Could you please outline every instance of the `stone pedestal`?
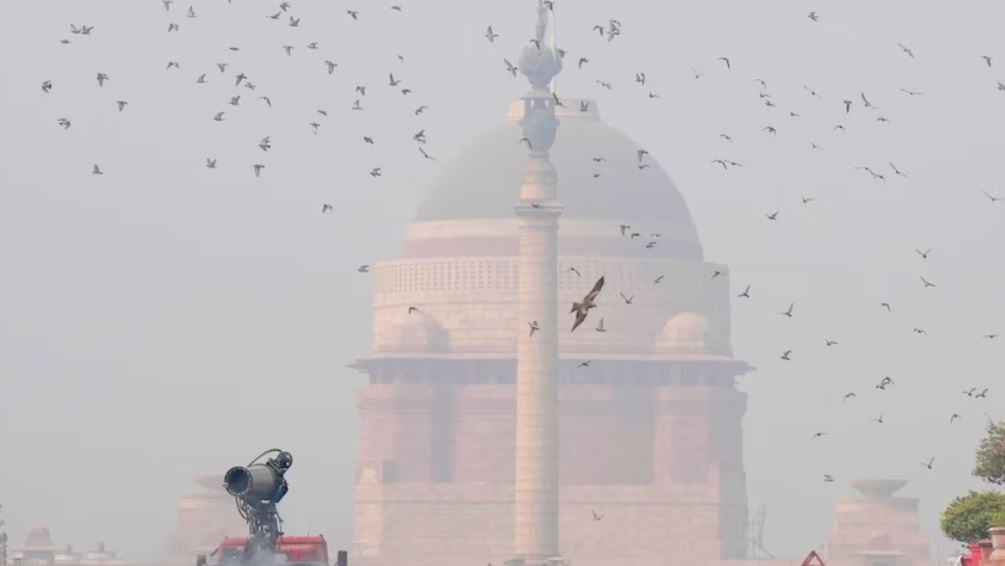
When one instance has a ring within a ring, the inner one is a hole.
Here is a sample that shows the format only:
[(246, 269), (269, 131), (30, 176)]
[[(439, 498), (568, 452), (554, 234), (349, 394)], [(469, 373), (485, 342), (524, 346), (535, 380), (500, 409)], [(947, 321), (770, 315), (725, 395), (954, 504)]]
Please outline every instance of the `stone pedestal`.
[(838, 499), (835, 511), (834, 529), (828, 539), (827, 548), (827, 566), (926, 566), (931, 563), (929, 543), (920, 526), (918, 508), (919, 500), (915, 498), (895, 497), (894, 493), (906, 485), (906, 480), (871, 479), (851, 481), (851, 485), (861, 493), (860, 497)]

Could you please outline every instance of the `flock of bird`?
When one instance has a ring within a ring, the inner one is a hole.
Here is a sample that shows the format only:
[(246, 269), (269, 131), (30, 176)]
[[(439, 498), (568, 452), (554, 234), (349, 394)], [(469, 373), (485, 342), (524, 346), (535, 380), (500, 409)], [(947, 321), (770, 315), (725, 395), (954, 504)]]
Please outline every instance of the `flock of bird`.
[[(164, 67), (166, 72), (178, 73), (193, 84), (203, 85), (216, 80), (232, 82), (232, 94), (220, 103), (222, 108), (206, 120), (226, 122), (232, 109), (247, 103), (248, 97), (267, 108), (273, 108), (273, 98), (260, 92), (253, 76), (243, 71), (234, 72), (228, 62), (219, 60), (203, 62), (204, 67), (193, 72), (179, 61), (169, 60)], [(877, 127), (893, 127), (893, 120), (877, 106), (867, 92), (852, 92), (830, 99), (808, 85), (803, 85), (804, 94), (821, 104), (835, 105), (846, 116), (864, 112)], [(790, 110), (781, 110), (765, 79), (757, 78), (757, 101), (773, 113), (757, 134), (774, 138), (785, 135), (785, 127), (776, 122), (780, 111), (783, 119), (799, 119), (800, 113)], [(186, 21), (200, 17), (193, 6), (183, 9), (172, 0), (161, 0), (167, 19), (164, 34), (182, 34)], [(571, 331), (578, 329), (598, 305), (605, 281), (602, 276), (582, 300), (573, 304), (570, 313), (574, 315)], [(910, 175), (890, 160), (883, 165), (855, 164), (850, 167), (878, 183), (885, 183), (895, 177), (910, 179)], [(415, 116), (421, 116), (430, 108), (426, 104), (412, 103), (414, 91), (390, 70), (384, 88), (396, 90)], [(291, 2), (284, 1), (263, 16), (289, 28), (300, 28), (302, 18), (296, 14)], [(596, 33), (604, 42), (613, 42), (624, 34), (624, 26), (619, 20), (611, 19), (582, 32)], [(260, 178), (268, 168), (266, 157), (273, 148), (273, 136), (265, 136), (255, 142), (264, 159), (246, 165), (248, 173)], [(60, 38), (60, 43), (67, 45), (101, 32), (96, 26), (69, 24), (69, 37)], [(320, 42), (305, 38), (297, 45), (287, 44), (279, 46), (288, 58), (301, 52), (320, 53)], [(620, 224), (619, 229), (622, 236), (631, 240), (640, 238), (646, 248), (656, 247), (661, 234), (651, 232), (647, 238), (627, 224)], [(651, 88), (649, 71), (633, 71), (633, 81), (648, 99), (660, 99), (661, 95)], [(427, 130), (422, 128), (409, 135), (422, 159), (433, 161), (435, 157), (426, 150)], [(364, 112), (368, 85), (356, 84), (351, 87), (355, 99), (346, 112)], [(725, 174), (745, 165), (723, 154), (708, 161), (711, 167), (718, 168)], [(302, 126), (316, 135), (325, 125), (330, 113), (328, 109), (318, 108), (314, 113), (315, 118)], [(316, 55), (318, 73), (333, 75), (339, 71), (339, 64), (332, 58)], [(94, 73), (96, 89), (114, 88), (117, 79), (97, 68)], [(725, 54), (714, 61), (720, 72), (734, 73), (737, 61)], [(873, 393), (882, 394), (896, 388), (896, 381), (887, 375), (876, 383)], [(990, 389), (974, 387), (961, 392), (967, 399), (986, 399)], [(592, 56), (573, 56), (575, 72), (588, 72)], [(495, 44), (501, 35), (495, 26), (487, 25), (483, 37), (488, 44)], [(975, 53), (973, 63), (994, 70), (994, 57)], [(635, 157), (640, 172), (653, 166), (647, 161), (648, 151), (640, 149)], [(519, 70), (509, 58), (502, 58), (501, 71), (516, 78)], [(61, 87), (57, 79), (48, 79), (40, 85), (44, 96)], [(590, 156), (596, 179), (604, 174), (597, 169), (610, 156)], [(998, 205), (1005, 198), (982, 188), (983, 195), (989, 205)], [(796, 303), (791, 303), (777, 314), (789, 320), (797, 317)], [(57, 116), (54, 121), (61, 129), (68, 130), (74, 125), (70, 116)], [(825, 20), (824, 15), (814, 11), (807, 14), (808, 25), (816, 25)], [(766, 221), (777, 222), (782, 219), (779, 209), (763, 212)], [(923, 289), (936, 289), (939, 285), (923, 275), (918, 276)], [(128, 111), (129, 101), (111, 97), (119, 113)], [(914, 49), (898, 42), (897, 47), (907, 58), (916, 59)], [(203, 166), (211, 170), (218, 169), (218, 157), (206, 156)], [(905, 97), (925, 96), (924, 92), (901, 87), (900, 92)], [(725, 147), (733, 143), (735, 134), (723, 132), (718, 135)], [(366, 172), (373, 178), (382, 177), (384, 166), (373, 166)], [(606, 91), (614, 91), (614, 83), (596, 78), (595, 83)], [(344, 16), (355, 22), (361, 19), (361, 11), (348, 9)], [(846, 123), (835, 123), (831, 130), (839, 136), (848, 130)], [(735, 296), (742, 300), (752, 300), (751, 285)], [(336, 205), (326, 202), (319, 207), (322, 214), (334, 213)], [(927, 456), (918, 463), (932, 471), (935, 457)], [(530, 337), (541, 329), (537, 321), (527, 321)], [(702, 80), (706, 72), (692, 66), (692, 80)], [(791, 361), (795, 353), (791, 348), (778, 355), (782, 361)], [(813, 151), (823, 151), (824, 147), (813, 140), (807, 140), (806, 146)], [(96, 162), (91, 169), (91, 175), (102, 176), (107, 172)], [(707, 276), (710, 284), (726, 274), (717, 270)], [(848, 402), (858, 397), (858, 392), (847, 391), (841, 401)], [(922, 261), (928, 261), (932, 249), (916, 251)], [(822, 341), (828, 348), (839, 347), (838, 340), (826, 338)], [(949, 425), (961, 419), (960, 413), (955, 412), (946, 417)], [(621, 301), (634, 306), (634, 296), (621, 293)], [(600, 317), (595, 332), (607, 332), (604, 319)], [(892, 313), (892, 303), (880, 302), (876, 307)], [(817, 198), (803, 195), (801, 204), (810, 206)], [(816, 440), (830, 435), (825, 431), (817, 431), (809, 439)], [(375, 137), (367, 135), (360, 142), (376, 146)], [(884, 412), (872, 420), (879, 426), (886, 422)], [(401, 4), (379, 9), (402, 13)], [(589, 102), (579, 102), (578, 111), (589, 112)], [(1005, 94), (1005, 84), (997, 80), (992, 86)], [(982, 339), (997, 340), (1000, 334), (987, 332)], [(554, 96), (555, 105), (565, 106), (557, 91)], [(369, 273), (370, 265), (360, 265), (357, 272)], [(925, 328), (913, 328), (914, 334), (927, 335)], [(558, 55), (567, 59), (569, 53), (559, 48)], [(835, 478), (827, 473), (823, 481), (832, 482)], [(556, 5), (550, 1), (544, 3), (553, 11)], [(585, 360), (579, 366), (588, 368), (590, 361)], [(535, 40), (530, 40), (539, 50), (542, 46)], [(653, 282), (658, 285), (663, 278), (662, 274)], [(409, 314), (417, 312), (418, 308), (410, 307)], [(524, 137), (516, 142), (530, 144)], [(235, 46), (228, 49), (233, 52), (241, 50)], [(603, 517), (594, 512), (595, 521)]]

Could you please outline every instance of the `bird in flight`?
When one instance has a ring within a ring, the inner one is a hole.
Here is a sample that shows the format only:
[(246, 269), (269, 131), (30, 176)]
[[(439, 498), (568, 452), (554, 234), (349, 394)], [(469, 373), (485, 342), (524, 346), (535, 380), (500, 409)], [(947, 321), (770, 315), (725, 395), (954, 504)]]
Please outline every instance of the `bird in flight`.
[(882, 302), (881, 304), (880, 302), (880, 306), (884, 308), (889, 312), (891, 312), (891, 306), (890, 304), (886, 302)]
[(845, 107), (846, 113), (850, 113), (851, 105), (852, 107), (853, 101), (851, 100), (847, 100), (847, 99), (842, 101)]
[(119, 112), (122, 112), (128, 103), (127, 101), (121, 100), (117, 100), (116, 102)]
[(884, 422), (884, 413), (881, 412), (880, 416), (878, 418), (874, 419), (872, 419), (873, 421), (878, 423), (879, 424), (883, 424)]
[(825, 339), (825, 344), (827, 347), (831, 347), (838, 344), (838, 342), (833, 340), (827, 339)]
[(848, 400), (850, 398), (856, 398), (857, 396), (854, 392), (850, 392), (846, 394), (843, 397), (842, 401), (844, 402)]
[(219, 112), (213, 117), (214, 121), (222, 122), (223, 120), (224, 112)]
[(57, 122), (64, 130), (68, 130), (71, 126), (71, 121), (67, 118), (58, 118)]
[(577, 365), (577, 368), (580, 368), (589, 367), (592, 362), (592, 360), (585, 360)]
[(725, 57), (720, 57), (716, 60), (723, 61), (727, 69), (731, 69), (731, 62), (729, 58)]
[(787, 350), (780, 355), (780, 359), (787, 361), (791, 360), (790, 355), (791, 357), (792, 350)]
[(579, 272), (577, 268), (573, 267), (569, 267), (569, 271), (576, 274), (578, 276), (576, 277), (581, 277), (581, 273)]
[(666, 276), (662, 275), (660, 275), (654, 279), (654, 284), (660, 284), (664, 278)]
[(723, 272), (719, 270), (715, 270), (712, 275), (710, 281), (712, 281), (719, 277), (724, 275), (724, 273)]
[(765, 214), (766, 218), (773, 221), (777, 220), (780, 211), (776, 211), (774, 212)]
[(829, 433), (821, 432), (817, 432), (811, 436), (810, 440), (812, 440), (826, 436)]
[(578, 62), (578, 66), (579, 70), (581, 70), (584, 64), (589, 63), (589, 59), (585, 57), (581, 57)]
[(41, 90), (45, 93), (49, 93), (51, 91), (52, 87), (53, 86), (51, 81), (47, 80), (43, 82), (41, 86)]
[(826, 483), (831, 483), (835, 482), (835, 480), (832, 476), (828, 474), (824, 474), (824, 479), (822, 480)]
[(919, 96), (924, 94), (923, 92), (910, 90), (911, 89), (900, 88), (899, 90), (904, 93), (910, 96)]
[(592, 512), (591, 510), (593, 520), (595, 521), (599, 521), (603, 519), (605, 515), (601, 514), (598, 514), (594, 509)]
[(916, 253), (924, 259), (927, 259), (929, 254), (933, 250), (929, 249), (925, 250), (924, 252), (920, 250), (916, 249)]
[(265, 165), (260, 164), (256, 164), (254, 165), (253, 166), (254, 172), (256, 177), (260, 177), (261, 170), (265, 168)]
[(876, 108), (868, 99), (864, 93), (864, 92), (859, 94), (866, 108)]
[(897, 168), (896, 165), (891, 162), (889, 162), (890, 167), (891, 167), (895, 174), (907, 178), (907, 175)]
[(955, 420), (957, 420), (961, 419), (960, 415), (956, 413), (952, 414), (949, 421), (951, 425)]
[(992, 194), (985, 191), (982, 191), (985, 196), (993, 203), (995, 203), (1002, 200), (1003, 197), (997, 196)]
[(801, 197), (801, 200), (804, 205), (812, 202), (816, 199), (815, 198), (809, 197)]
[(494, 43), (494, 41), (498, 36), (498, 34), (494, 32), (492, 27), (491, 25), (487, 27), (487, 30), (485, 36), (489, 41), (490, 43)]
[(262, 139), (258, 145), (259, 148), (267, 152), (271, 147), (271, 140), (270, 136), (267, 136)]
[(324, 61), (327, 67), (328, 75), (332, 75), (337, 65), (336, 63), (329, 60)]
[(506, 69), (513, 77), (517, 77), (518, 67), (512, 64), (508, 59), (504, 59), (504, 64), (506, 65)]
[(99, 72), (96, 77), (96, 79), (99, 85), (99, 87), (103, 87), (105, 81), (109, 80), (110, 78), (107, 74)]
[(767, 126), (761, 129), (763, 130), (761, 131), (765, 131), (774, 135), (777, 135), (777, 129), (771, 126)]
[(928, 462), (921, 462), (920, 464), (925, 467), (929, 470), (932, 470), (933, 463), (935, 458), (933, 457), (928, 460)]
[[(322, 210), (322, 214), (324, 214), (328, 212), (329, 211), (333, 211), (334, 209), (332, 205), (327, 203), (323, 203)], [(410, 311), (411, 313), (411, 309), (410, 307)]]
[(370, 266), (365, 264), (360, 266), (357, 270), (358, 272), (363, 273), (368, 273), (369, 271)]
[(750, 298), (750, 294), (751, 285), (747, 285), (742, 293), (741, 293), (736, 297), (741, 298)]
[(807, 16), (810, 20), (814, 22), (818, 22), (819, 21), (819, 17), (817, 13), (818, 12), (812, 11), (810, 12), (809, 12)]
[(607, 331), (605, 327), (604, 326), (604, 318), (601, 318), (599, 322), (597, 327), (595, 329), (596, 332), (600, 332), (603, 333)]
[(988, 68), (992, 68), (992, 56), (982, 55), (981, 57), (985, 62)]
[(884, 377), (879, 384), (874, 387), (877, 389), (882, 390), (886, 390), (886, 386), (887, 387), (894, 384), (894, 380), (889, 377)]
[(292, 27), (299, 27), (299, 26), (301, 19), (299, 18), (295, 18), (292, 16), (290, 17), (289, 26)]
[(104, 173), (97, 164), (93, 164), (92, 174), (95, 175), (103, 175)]
[(627, 297), (622, 293), (619, 293), (619, 294), (625, 303), (629, 305), (633, 304), (634, 295)]
[(382, 168), (378, 167), (374, 167), (369, 173), (369, 175), (375, 178), (381, 176), (382, 174)]
[(903, 52), (913, 59), (915, 56), (912, 50), (903, 44), (901, 43), (896, 44), (900, 47)]
[(936, 287), (936, 285), (927, 280), (924, 276), (920, 276), (920, 280), (922, 281), (925, 288), (932, 287)]
[(528, 323), (530, 328), (529, 335), (531, 337), (533, 337), (534, 333), (540, 329), (537, 321), (536, 320), (529, 323)]
[(205, 166), (210, 169), (214, 169), (216, 168), (217, 160), (216, 158), (210, 159), (212, 158), (206, 158), (206, 162)]
[(575, 321), (572, 327), (571, 332), (584, 322), (590, 309), (596, 308), (596, 299), (603, 287), (604, 283), (604, 278), (602, 275), (597, 281), (591, 290), (584, 298), (581, 302), (574, 302), (569, 313), (575, 313)]
[(983, 337), (990, 340), (993, 340), (999, 337), (999, 334), (984, 334)]

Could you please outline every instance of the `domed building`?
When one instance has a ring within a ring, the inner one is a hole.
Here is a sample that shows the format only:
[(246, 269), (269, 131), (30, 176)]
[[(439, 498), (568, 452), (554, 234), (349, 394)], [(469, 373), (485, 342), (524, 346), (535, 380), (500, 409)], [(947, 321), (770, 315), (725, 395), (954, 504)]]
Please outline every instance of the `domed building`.
[[(734, 382), (751, 367), (733, 358), (730, 343), (730, 290), (727, 266), (705, 262), (698, 234), (685, 202), (667, 173), (629, 137), (602, 122), (595, 102), (564, 99), (556, 111), (560, 124), (550, 159), (558, 173), (558, 193), (562, 208), (558, 235), (559, 399), (560, 548), (570, 562), (598, 566), (706, 564), (746, 557), (748, 516), (741, 425), (747, 401)], [(352, 563), (362, 566), (463, 566), (504, 562), (513, 552), (517, 339), (531, 321), (518, 320), (519, 219), (514, 215), (527, 157), (527, 145), (520, 143), (523, 101), (516, 101), (502, 124), (466, 148), (436, 179), (406, 236), (402, 258), (375, 265), (374, 333), (371, 353), (353, 365), (370, 380), (358, 395), (362, 430), (356, 482)], [(581, 300), (602, 275), (606, 283), (585, 323), (572, 333), (571, 303)]]

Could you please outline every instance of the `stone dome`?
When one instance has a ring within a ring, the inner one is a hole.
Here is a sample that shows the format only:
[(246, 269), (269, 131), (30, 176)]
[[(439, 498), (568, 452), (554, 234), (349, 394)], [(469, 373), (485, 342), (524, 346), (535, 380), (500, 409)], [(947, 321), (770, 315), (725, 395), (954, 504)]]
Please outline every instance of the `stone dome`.
[(656, 350), (662, 354), (680, 354), (685, 355), (708, 354), (727, 354), (729, 349), (725, 346), (725, 342), (713, 326), (709, 319), (702, 315), (694, 312), (683, 312), (672, 317), (663, 327), (657, 339)]
[[(564, 106), (556, 109), (560, 123), (557, 137), (551, 152), (551, 159), (558, 172), (558, 197), (564, 209), (560, 222), (560, 237), (565, 235), (565, 228), (580, 221), (604, 222), (617, 237), (619, 224), (629, 224), (644, 238), (659, 232), (659, 245), (645, 255), (667, 258), (701, 260), (702, 252), (697, 231), (685, 201), (668, 175), (651, 155), (645, 155), (641, 162), (646, 168), (640, 169), (639, 151), (641, 146), (623, 133), (601, 121), (595, 102), (563, 99)], [(506, 121), (470, 144), (449, 162), (429, 188), (428, 196), (418, 211), (415, 224), (467, 220), (514, 220), (514, 211), (527, 157), (527, 146), (519, 141), (523, 135), (519, 124), (524, 104), (518, 100), (511, 105)]]

